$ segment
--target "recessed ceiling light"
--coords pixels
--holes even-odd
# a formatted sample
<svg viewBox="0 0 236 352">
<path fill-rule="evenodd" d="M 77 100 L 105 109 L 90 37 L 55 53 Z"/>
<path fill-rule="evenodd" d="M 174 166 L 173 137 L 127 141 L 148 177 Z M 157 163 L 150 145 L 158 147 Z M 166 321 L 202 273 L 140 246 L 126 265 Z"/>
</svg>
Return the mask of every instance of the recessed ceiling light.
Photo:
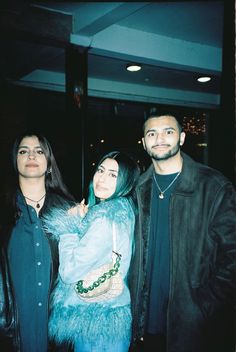
<svg viewBox="0 0 236 352">
<path fill-rule="evenodd" d="M 131 72 L 136 72 L 140 70 L 141 70 L 141 66 L 137 64 L 128 64 L 126 67 L 127 70 Z"/>
<path fill-rule="evenodd" d="M 203 83 L 207 82 L 211 80 L 211 78 L 206 76 L 201 76 L 203 77 L 200 77 L 196 80 L 198 81 L 202 83 Z"/>
</svg>

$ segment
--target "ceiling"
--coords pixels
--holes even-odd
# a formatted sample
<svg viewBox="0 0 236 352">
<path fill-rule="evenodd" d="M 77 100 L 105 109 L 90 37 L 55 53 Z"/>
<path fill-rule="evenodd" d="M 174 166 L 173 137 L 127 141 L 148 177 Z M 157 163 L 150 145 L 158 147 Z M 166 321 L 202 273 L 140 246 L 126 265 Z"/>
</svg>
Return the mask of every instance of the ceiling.
<svg viewBox="0 0 236 352">
<path fill-rule="evenodd" d="M 220 91 L 222 70 L 223 25 L 224 17 L 224 1 L 177 1 L 137 2 L 90 2 L 46 1 L 40 2 L 16 0 L 9 0 L 0 4 L 0 36 L 1 54 L 0 59 L 1 77 L 14 84 L 48 90 L 65 91 L 65 47 L 70 43 L 88 48 L 88 96 L 124 100 L 205 108 L 217 108 L 220 103 Z M 128 72 L 125 68 L 130 61 L 141 64 L 142 70 L 136 73 Z M 211 81 L 204 84 L 195 80 L 203 74 L 212 77 Z"/>
</svg>

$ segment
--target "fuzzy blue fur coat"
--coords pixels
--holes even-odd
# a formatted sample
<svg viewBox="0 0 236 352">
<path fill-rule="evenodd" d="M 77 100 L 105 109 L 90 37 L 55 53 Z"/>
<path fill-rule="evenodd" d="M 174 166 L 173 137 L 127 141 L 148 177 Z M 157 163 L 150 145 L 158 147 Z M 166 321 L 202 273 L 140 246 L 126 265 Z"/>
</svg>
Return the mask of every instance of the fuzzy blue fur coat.
<svg viewBox="0 0 236 352">
<path fill-rule="evenodd" d="M 51 310 L 49 324 L 49 336 L 58 343 L 65 342 L 74 342 L 78 335 L 91 343 L 116 343 L 123 340 L 130 341 L 131 335 L 131 322 L 130 293 L 127 284 L 127 278 L 133 247 L 133 239 L 135 216 L 130 203 L 127 198 L 120 197 L 109 201 L 103 202 L 91 207 L 84 218 L 68 214 L 66 209 L 54 209 L 43 219 L 44 227 L 48 233 L 52 233 L 58 237 L 59 245 L 59 273 L 56 285 L 51 297 Z M 88 272 L 110 262 L 113 242 L 112 237 L 112 225 L 113 221 L 117 229 L 117 251 L 122 254 L 121 265 L 119 270 L 124 282 L 124 288 L 122 294 L 111 300 L 98 303 L 88 303 L 80 299 L 74 288 L 76 282 L 84 278 Z"/>
</svg>

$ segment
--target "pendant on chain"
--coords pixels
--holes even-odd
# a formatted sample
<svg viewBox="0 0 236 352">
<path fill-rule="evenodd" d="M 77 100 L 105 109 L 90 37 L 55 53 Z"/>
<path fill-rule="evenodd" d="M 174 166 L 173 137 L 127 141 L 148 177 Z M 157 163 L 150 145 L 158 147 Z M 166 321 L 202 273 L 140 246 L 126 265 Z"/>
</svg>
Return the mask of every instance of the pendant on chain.
<svg viewBox="0 0 236 352">
<path fill-rule="evenodd" d="M 172 185 L 176 180 L 180 174 L 181 172 L 180 170 L 175 177 L 169 185 L 163 190 L 161 190 L 160 186 L 159 186 L 155 176 L 154 174 L 154 180 L 159 191 L 160 191 L 159 195 L 159 199 L 164 199 L 164 194 Z"/>
<path fill-rule="evenodd" d="M 34 206 L 38 209 L 41 207 L 40 202 L 46 195 L 46 192 L 43 197 L 42 197 L 37 201 L 34 200 L 25 196 L 24 197 L 24 198 L 29 200 L 30 201 L 37 204 Z"/>
</svg>

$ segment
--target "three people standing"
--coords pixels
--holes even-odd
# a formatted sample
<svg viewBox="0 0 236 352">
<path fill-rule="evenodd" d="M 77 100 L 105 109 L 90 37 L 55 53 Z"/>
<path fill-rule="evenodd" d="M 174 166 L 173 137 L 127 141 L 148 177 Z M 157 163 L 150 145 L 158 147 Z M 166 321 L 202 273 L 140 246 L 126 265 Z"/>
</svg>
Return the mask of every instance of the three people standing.
<svg viewBox="0 0 236 352">
<path fill-rule="evenodd" d="M 194 160 L 180 150 L 185 140 L 185 134 L 175 116 L 170 112 L 154 112 L 144 124 L 143 146 L 153 163 L 139 178 L 135 191 L 138 213 L 134 232 L 136 208 L 131 197 L 139 172 L 135 165 L 121 153 L 113 152 L 104 156 L 99 163 L 89 189 L 88 208 L 81 203 L 76 216 L 67 211 L 74 203 L 62 180 L 50 146 L 45 138 L 37 134 L 27 134 L 16 140 L 13 150 L 14 184 L 1 199 L 0 242 L 1 246 L 0 267 L 0 343 L 6 351 L 16 351 L 20 347 L 23 352 L 46 352 L 48 347 L 47 329 L 48 317 L 48 299 L 53 287 L 58 264 L 57 249 L 59 240 L 60 262 L 59 277 L 51 298 L 50 336 L 58 342 L 72 341 L 76 351 L 111 351 L 128 352 L 133 322 L 131 351 L 190 352 L 234 352 L 235 345 L 236 247 L 236 192 L 232 184 L 219 172 Z M 113 300 L 101 303 L 86 303 L 75 294 L 74 286 L 78 280 L 83 280 L 85 274 L 106 262 L 112 250 L 112 222 L 118 226 L 118 250 L 121 254 L 121 272 L 125 287 L 121 295 Z M 42 216 L 49 231 L 46 235 L 41 226 Z"/>
</svg>

